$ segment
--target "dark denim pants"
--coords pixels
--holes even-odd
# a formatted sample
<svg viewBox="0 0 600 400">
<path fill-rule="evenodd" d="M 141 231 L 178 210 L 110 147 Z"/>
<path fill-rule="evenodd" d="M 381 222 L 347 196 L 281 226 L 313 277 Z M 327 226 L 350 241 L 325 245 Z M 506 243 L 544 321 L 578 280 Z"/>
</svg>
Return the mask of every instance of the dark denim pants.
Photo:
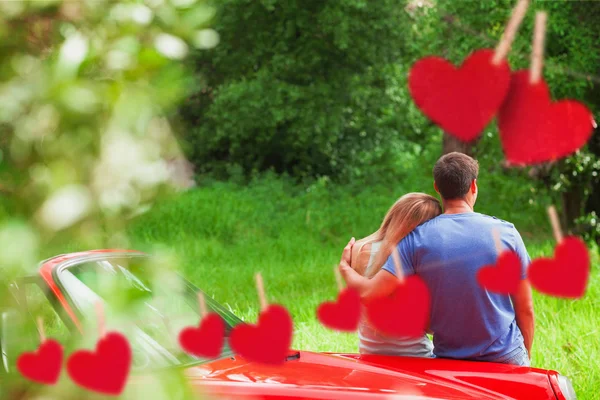
<svg viewBox="0 0 600 400">
<path fill-rule="evenodd" d="M 495 360 L 489 360 L 493 362 L 509 364 L 521 366 L 530 366 L 530 360 L 527 351 L 523 343 L 521 346 L 506 355 L 499 358 Z"/>
</svg>

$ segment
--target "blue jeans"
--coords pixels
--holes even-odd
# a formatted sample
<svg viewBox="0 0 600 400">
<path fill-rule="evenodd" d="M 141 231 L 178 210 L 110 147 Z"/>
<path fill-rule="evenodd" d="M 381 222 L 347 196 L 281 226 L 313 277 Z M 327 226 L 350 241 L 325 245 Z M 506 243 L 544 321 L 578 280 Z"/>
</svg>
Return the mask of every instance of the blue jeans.
<svg viewBox="0 0 600 400">
<path fill-rule="evenodd" d="M 495 360 L 490 361 L 498 363 L 510 364 L 519 366 L 523 366 L 530 367 L 530 360 L 527 351 L 523 343 L 521 346 L 505 355 Z"/>
</svg>

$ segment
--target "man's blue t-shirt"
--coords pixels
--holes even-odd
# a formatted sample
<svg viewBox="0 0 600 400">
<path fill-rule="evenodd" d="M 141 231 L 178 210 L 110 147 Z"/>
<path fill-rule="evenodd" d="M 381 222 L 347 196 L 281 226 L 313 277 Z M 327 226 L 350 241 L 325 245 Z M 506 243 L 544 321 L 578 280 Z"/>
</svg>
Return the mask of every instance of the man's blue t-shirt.
<svg viewBox="0 0 600 400">
<path fill-rule="evenodd" d="M 457 214 L 443 214 L 418 226 L 397 245 L 404 274 L 409 275 L 416 274 L 422 278 L 430 290 L 431 300 L 430 329 L 433 333 L 434 352 L 437 357 L 492 361 L 509 353 L 523 344 L 523 337 L 516 323 L 514 309 L 509 296 L 489 292 L 480 286 L 477 280 L 477 273 L 480 268 L 496 263 L 497 253 L 493 230 L 498 229 L 504 250 L 511 250 L 517 253 L 523 264 L 522 279 L 524 279 L 530 259 L 520 235 L 513 224 L 479 213 L 472 212 Z M 395 275 L 395 265 L 391 255 L 382 269 Z"/>
</svg>

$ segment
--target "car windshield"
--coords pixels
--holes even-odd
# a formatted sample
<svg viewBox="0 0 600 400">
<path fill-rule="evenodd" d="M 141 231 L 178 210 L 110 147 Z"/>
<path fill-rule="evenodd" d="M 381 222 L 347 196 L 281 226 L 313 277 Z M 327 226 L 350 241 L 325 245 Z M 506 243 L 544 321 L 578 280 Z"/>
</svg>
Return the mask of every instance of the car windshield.
<svg viewBox="0 0 600 400">
<path fill-rule="evenodd" d="M 202 362 L 202 359 L 186 354 L 178 344 L 179 331 L 188 326 L 198 326 L 199 321 L 197 288 L 173 272 L 157 268 L 150 263 L 148 257 L 131 257 L 124 258 L 110 258 L 78 264 L 62 269 L 58 273 L 58 280 L 73 303 L 84 316 L 84 332 L 97 329 L 96 303 L 101 302 L 104 306 L 106 331 L 117 331 L 126 335 L 130 342 L 133 354 L 133 369 L 158 368 Z M 240 320 L 206 295 L 208 310 L 219 313 L 226 323 L 226 335 Z M 84 335 L 84 340 L 91 340 L 91 348 L 98 335 Z M 230 353 L 226 343 L 222 355 Z"/>
</svg>

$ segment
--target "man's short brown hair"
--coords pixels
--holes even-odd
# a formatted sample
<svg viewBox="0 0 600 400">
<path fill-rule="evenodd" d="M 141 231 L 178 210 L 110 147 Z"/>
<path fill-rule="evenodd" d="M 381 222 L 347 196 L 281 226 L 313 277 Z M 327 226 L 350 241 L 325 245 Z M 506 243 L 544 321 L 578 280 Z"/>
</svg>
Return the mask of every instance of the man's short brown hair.
<svg viewBox="0 0 600 400">
<path fill-rule="evenodd" d="M 442 198 L 446 200 L 459 199 L 465 197 L 469 190 L 472 182 L 478 177 L 479 166 L 476 160 L 465 154 L 457 152 L 451 152 L 441 157 L 436 163 L 433 170 L 434 181 Z"/>
</svg>

